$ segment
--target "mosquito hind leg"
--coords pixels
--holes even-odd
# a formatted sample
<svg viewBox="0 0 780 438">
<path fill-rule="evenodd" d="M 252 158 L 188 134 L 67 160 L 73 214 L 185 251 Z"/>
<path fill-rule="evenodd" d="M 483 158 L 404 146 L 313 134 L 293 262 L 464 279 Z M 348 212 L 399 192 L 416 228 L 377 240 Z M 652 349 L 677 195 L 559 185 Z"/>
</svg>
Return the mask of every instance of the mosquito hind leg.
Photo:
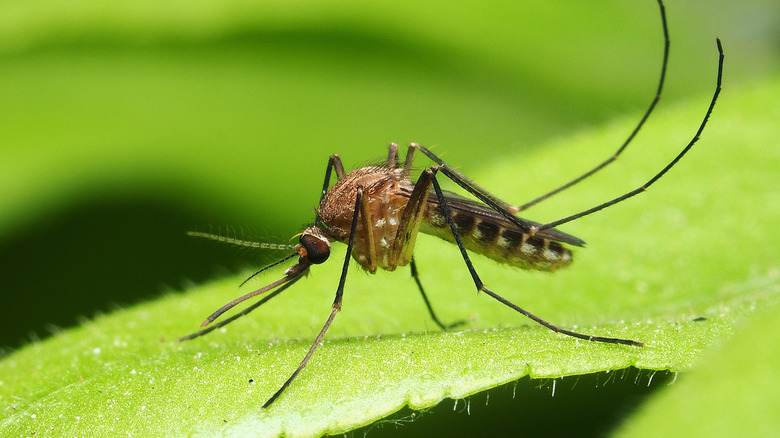
<svg viewBox="0 0 780 438">
<path fill-rule="evenodd" d="M 663 168 L 643 185 L 620 196 L 591 208 L 558 220 L 536 227 L 532 231 L 532 233 L 549 229 L 572 221 L 596 212 L 628 199 L 645 191 L 671 169 L 698 141 L 708 122 L 721 91 L 723 70 L 724 54 L 721 41 L 716 38 L 716 43 L 718 54 L 718 66 L 715 89 L 711 98 L 710 103 L 698 128 L 692 138 L 680 152 Z"/>
<path fill-rule="evenodd" d="M 417 285 L 432 320 L 443 330 L 449 330 L 465 324 L 466 320 L 460 320 L 450 324 L 443 324 L 434 311 L 421 283 L 415 261 L 414 261 L 413 257 L 410 263 L 411 274 Z"/>
<path fill-rule="evenodd" d="M 505 305 L 553 331 L 559 333 L 569 336 L 590 341 L 638 346 L 640 347 L 644 345 L 640 342 L 626 339 L 596 336 L 589 335 L 576 332 L 559 327 L 537 316 L 513 303 L 487 288 L 482 281 L 476 271 L 468 255 L 451 213 L 437 179 L 434 174 L 432 180 L 432 184 L 438 200 L 443 211 L 462 257 L 471 275 L 477 290 L 485 293 Z M 441 168 L 431 168 L 435 172 Z"/>
<path fill-rule="evenodd" d="M 432 152 L 423 146 L 417 143 L 411 143 L 409 147 L 409 151 L 407 155 L 407 162 L 406 166 L 410 166 L 414 150 L 418 150 L 438 165 L 441 170 L 449 174 L 453 175 L 452 179 L 459 185 L 487 204 L 494 207 L 498 211 L 502 210 L 513 216 L 518 212 L 518 208 L 500 199 L 492 194 L 446 163 Z"/>
<path fill-rule="evenodd" d="M 656 92 L 645 112 L 640 120 L 629 135 L 615 152 L 605 160 L 590 170 L 568 182 L 518 207 L 520 211 L 527 209 L 575 185 L 585 179 L 596 173 L 610 164 L 616 161 L 633 140 L 644 125 L 660 100 L 665 81 L 669 57 L 670 43 L 667 20 L 664 6 L 661 0 L 657 0 L 660 11 L 662 26 L 664 45 L 660 76 L 656 88 Z"/>
<path fill-rule="evenodd" d="M 493 195 L 489 192 L 447 164 L 433 153 L 423 146 L 416 143 L 411 143 L 407 157 L 406 168 L 410 166 L 414 151 L 419 150 L 438 165 L 435 169 L 443 173 L 454 182 L 468 192 L 506 218 L 524 232 L 528 233 L 532 231 L 532 225 L 516 216 L 517 208 Z M 585 243 L 581 240 L 574 238 L 570 243 L 581 246 Z"/>
</svg>

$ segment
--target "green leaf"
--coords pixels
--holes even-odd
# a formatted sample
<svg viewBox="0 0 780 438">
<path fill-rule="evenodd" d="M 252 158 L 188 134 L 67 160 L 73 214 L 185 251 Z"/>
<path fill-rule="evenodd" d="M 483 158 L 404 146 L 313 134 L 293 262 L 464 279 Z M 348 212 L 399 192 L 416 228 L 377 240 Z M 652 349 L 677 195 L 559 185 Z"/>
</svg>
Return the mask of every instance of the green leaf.
<svg viewBox="0 0 780 438">
<path fill-rule="evenodd" d="M 649 430 L 653 435 L 720 436 L 732 436 L 741 434 L 752 436 L 771 436 L 779 429 L 780 423 L 776 414 L 780 408 L 780 391 L 770 383 L 780 381 L 780 374 L 775 362 L 780 353 L 780 326 L 777 322 L 778 306 L 774 305 L 759 313 L 746 324 L 719 351 L 708 354 L 696 372 L 683 376 L 678 384 L 666 390 L 640 410 L 632 421 L 619 431 L 618 436 L 647 436 Z M 776 294 L 780 286 L 776 270 L 773 277 L 758 287 Z"/>
<path fill-rule="evenodd" d="M 521 272 L 478 257 L 477 266 L 488 286 L 554 322 L 586 332 L 643 340 L 645 348 L 588 343 L 560 336 L 527 321 L 483 295 L 476 295 L 454 247 L 433 238 L 420 238 L 417 254 L 423 279 L 439 312 L 447 319 L 470 318 L 467 330 L 441 333 L 432 326 L 406 270 L 369 276 L 355 271 L 348 277 L 343 310 L 307 368 L 276 403 L 264 411 L 260 407 L 297 365 L 329 311 L 343 255 L 343 247 L 305 279 L 246 318 L 204 338 L 180 344 L 174 338 L 197 328 L 197 321 L 239 293 L 235 288 L 241 277 L 230 278 L 100 317 L 7 356 L 0 364 L 0 399 L 8 408 L 1 424 L 4 435 L 55 432 L 59 435 L 131 434 L 135 435 L 248 434 L 261 436 L 340 433 L 368 423 L 408 405 L 416 409 L 432 406 L 447 397 L 459 398 L 526 376 L 551 378 L 631 367 L 678 371 L 690 370 L 700 359 L 703 351 L 729 337 L 738 321 L 752 318 L 753 309 L 778 303 L 777 234 L 758 234 L 756 230 L 768 230 L 780 214 L 780 205 L 771 195 L 780 155 L 764 148 L 776 128 L 769 122 L 770 97 L 780 91 L 780 80 L 725 95 L 702 142 L 665 179 L 646 194 L 565 229 L 588 238 L 592 247 L 577 252 L 574 266 L 553 275 Z M 699 100 L 658 114 L 657 123 L 665 129 L 645 132 L 627 158 L 580 188 L 570 190 L 571 204 L 587 204 L 631 186 L 634 178 L 642 179 L 684 144 L 702 113 L 707 101 Z M 602 130 L 554 143 L 533 154 L 523 154 L 475 174 L 485 186 L 518 193 L 524 191 L 499 183 L 509 169 L 523 168 L 545 182 L 545 173 L 575 173 L 580 160 L 564 160 L 565 156 L 583 156 L 601 143 L 614 144 L 632 123 L 625 119 Z M 253 283 L 262 284 L 281 274 L 278 270 Z M 565 201 L 548 208 L 578 209 Z M 753 206 L 761 200 L 762 215 L 755 215 Z M 751 226 L 718 227 L 724 222 Z M 732 177 L 727 182 L 720 178 L 726 170 Z"/>
<path fill-rule="evenodd" d="M 777 345 L 777 317 L 753 321 L 755 308 L 777 311 L 778 275 L 777 118 L 775 96 L 780 94 L 772 26 L 757 28 L 749 41 L 740 26 L 754 9 L 668 5 L 673 45 L 668 94 L 626 155 L 599 175 L 528 212 L 530 220 L 554 220 L 635 188 L 668 162 L 691 137 L 704 112 L 715 77 L 714 34 L 723 38 L 727 56 L 724 94 L 700 143 L 648 193 L 562 228 L 588 241 L 571 267 L 551 275 L 519 271 L 475 256 L 480 275 L 490 288 L 552 322 L 584 332 L 643 340 L 646 348 L 593 344 L 555 335 L 475 291 L 454 246 L 421 236 L 416 253 L 423 281 L 441 318 L 469 320 L 464 331 L 440 333 L 429 319 L 407 270 L 367 276 L 352 264 L 343 309 L 307 369 L 268 411 L 259 408 L 297 365 L 330 311 L 344 249 L 280 297 L 223 331 L 180 345 L 175 338 L 195 330 L 206 315 L 241 293 L 239 275 L 102 316 L 7 355 L 0 362 L 0 430 L 2 435 L 117 435 L 316 434 L 341 432 L 369 423 L 408 404 L 419 410 L 449 396 L 457 399 L 525 376 L 553 378 L 633 367 L 650 370 L 690 371 L 692 381 L 701 362 L 717 363 L 693 385 L 701 401 L 725 398 L 712 382 L 714 372 L 755 400 L 774 400 L 777 394 L 765 369 L 772 353 L 717 347 L 735 333 L 763 333 L 765 345 Z M 213 211 L 235 226 L 262 224 L 284 240 L 311 216 L 327 156 L 338 151 L 348 167 L 382 155 L 387 141 L 419 141 L 505 200 L 521 202 L 556 186 L 609 156 L 632 128 L 653 89 L 661 51 L 654 2 L 533 5 L 510 1 L 489 10 L 469 4 L 272 2 L 235 2 L 115 2 L 97 9 L 91 2 L 4 3 L 0 10 L 0 159 L 9 169 L 0 173 L 0 234 L 5 239 L 84 199 L 152 195 L 173 205 Z M 661 398 L 625 430 L 645 432 L 689 400 L 689 384 L 668 387 L 669 407 L 657 411 Z M 64 285 L 41 302 L 13 289 L 3 299 L 25 298 L 4 321 L 15 325 L 59 296 L 73 301 Z M 34 251 L 72 262 L 85 279 L 103 268 L 78 265 L 86 232 L 61 248 L 56 243 Z M 740 418 L 700 407 L 687 425 L 739 423 Z M 128 279 L 120 277 L 90 293 L 97 298 Z M 773 430 L 766 415 L 756 415 L 756 430 Z M 251 284 L 258 287 L 282 274 L 277 269 Z M 441 420 L 435 426 L 440 433 L 462 433 Z M 168 254 L 166 246 L 150 247 L 143 255 Z M 776 18 L 774 2 L 766 2 L 762 15 Z M 41 259 L 36 275 L 47 277 L 49 265 Z M 514 412 L 497 420 L 516 428 Z M 728 11 L 729 21 L 711 12 Z M 127 275 L 146 275 L 131 267 Z"/>
</svg>

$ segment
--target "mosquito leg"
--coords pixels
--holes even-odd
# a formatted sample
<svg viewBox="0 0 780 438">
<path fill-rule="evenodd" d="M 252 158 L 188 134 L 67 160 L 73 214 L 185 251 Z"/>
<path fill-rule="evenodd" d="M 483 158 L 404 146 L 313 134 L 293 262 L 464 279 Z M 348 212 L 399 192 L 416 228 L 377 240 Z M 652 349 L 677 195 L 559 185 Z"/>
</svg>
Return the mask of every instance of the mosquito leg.
<svg viewBox="0 0 780 438">
<path fill-rule="evenodd" d="M 465 322 L 461 321 L 448 325 L 443 324 L 436 315 L 420 281 L 414 259 L 412 255 L 416 238 L 424 215 L 434 173 L 432 169 L 426 169 L 416 182 L 399 222 L 398 229 L 388 259 L 388 265 L 393 267 L 409 261 L 412 275 L 416 283 L 431 317 L 436 324 L 443 330 L 461 325 Z M 411 163 L 408 155 L 406 164 Z M 410 151 L 415 150 L 410 147 Z"/>
<path fill-rule="evenodd" d="M 522 231 L 526 233 L 533 234 L 539 231 L 534 228 L 540 225 L 518 218 L 514 213 L 517 209 L 511 206 L 488 192 L 460 173 L 456 171 L 424 147 L 418 144 L 412 143 L 410 146 L 410 154 L 415 149 L 420 150 L 434 162 L 441 163 L 435 168 L 446 176 L 465 190 L 490 207 L 496 212 L 501 215 L 516 226 Z M 556 239 L 577 246 L 584 246 L 585 242 L 578 238 L 564 233 L 556 232 Z"/>
<path fill-rule="evenodd" d="M 339 310 L 341 309 L 344 286 L 349 266 L 350 257 L 353 249 L 356 235 L 359 214 L 363 196 L 363 187 L 358 185 L 357 190 L 354 211 L 344 263 L 343 262 L 342 270 L 331 312 L 323 327 L 315 339 L 306 355 L 298 367 L 277 391 L 263 404 L 262 408 L 266 408 L 274 402 L 292 382 L 306 365 L 320 343 Z"/>
<path fill-rule="evenodd" d="M 446 330 L 454 328 L 463 325 L 467 321 L 461 320 L 451 324 L 446 324 L 442 323 L 436 315 L 420 281 L 418 271 L 413 257 L 410 262 L 411 274 L 416 283 L 421 294 L 425 304 L 432 319 L 442 330 Z"/>
<path fill-rule="evenodd" d="M 389 146 L 388 159 L 387 157 L 386 166 L 387 168 L 394 169 L 400 167 L 398 156 L 398 145 L 395 143 L 391 143 Z"/>
<path fill-rule="evenodd" d="M 336 175 L 339 180 L 343 178 L 346 174 L 344 168 L 340 159 L 338 155 L 334 154 L 329 159 L 328 164 L 326 170 L 325 178 L 321 194 L 320 203 L 321 203 L 328 191 L 332 171 L 335 169 Z"/>
<path fill-rule="evenodd" d="M 631 191 L 606 202 L 584 211 L 572 215 L 559 220 L 542 225 L 534 228 L 531 232 L 533 234 L 537 232 L 555 227 L 593 213 L 623 201 L 645 191 L 675 165 L 693 146 L 699 139 L 713 110 L 721 90 L 724 55 L 720 39 L 716 39 L 717 49 L 719 54 L 716 87 L 710 103 L 702 120 L 696 132 L 692 138 L 677 156 L 660 171 L 643 185 Z"/>
<path fill-rule="evenodd" d="M 542 325 L 555 332 L 581 339 L 600 342 L 631 345 L 638 346 L 644 346 L 641 342 L 625 339 L 595 336 L 588 335 L 561 328 L 541 318 L 518 306 L 485 287 L 471 262 L 446 202 L 445 198 L 438 182 L 434 175 L 432 182 L 435 192 L 454 237 L 463 259 L 471 275 L 477 289 L 487 294 L 500 302 Z M 438 169 L 433 168 L 434 171 Z"/>
<path fill-rule="evenodd" d="M 662 91 L 664 86 L 669 56 L 670 42 L 666 15 L 664 6 L 661 0 L 658 0 L 662 24 L 664 43 L 664 50 L 661 68 L 660 78 L 657 85 L 656 93 L 645 113 L 628 137 L 617 150 L 613 155 L 592 169 L 567 183 L 531 201 L 519 206 L 519 210 L 524 210 L 578 183 L 599 171 L 616 160 L 619 156 L 627 147 L 635 137 L 643 126 L 653 111 L 660 99 Z"/>
<path fill-rule="evenodd" d="M 342 163 L 338 155 L 335 154 L 330 157 L 327 165 L 323 187 L 321 193 L 320 201 L 318 205 L 321 204 L 327 193 L 329 188 L 331 175 L 333 170 L 335 169 L 336 175 L 339 180 L 343 178 L 346 174 Z M 321 220 L 318 215 L 315 219 L 315 224 L 319 226 L 323 225 Z"/>
<path fill-rule="evenodd" d="M 405 264 L 411 260 L 417 235 L 424 216 L 433 175 L 433 171 L 427 169 L 424 170 L 414 186 L 399 221 L 396 233 L 388 259 L 387 267 L 393 267 Z"/>
<path fill-rule="evenodd" d="M 419 150 L 429 158 L 438 164 L 437 170 L 442 172 L 446 176 L 465 190 L 473 195 L 514 224 L 524 232 L 534 234 L 533 225 L 527 222 L 522 220 L 515 215 L 518 210 L 514 207 L 498 198 L 466 177 L 466 176 L 455 170 L 426 148 L 413 142 L 410 146 L 410 156 L 413 149 Z M 571 236 L 567 236 L 571 238 L 568 242 L 580 246 L 584 245 L 584 241 Z"/>
<path fill-rule="evenodd" d="M 443 166 L 438 168 L 442 173 L 467 191 L 492 208 L 498 213 L 514 224 L 520 229 L 525 232 L 530 232 L 532 228 L 530 224 L 521 220 L 512 211 L 516 208 L 509 206 L 513 209 L 509 209 L 504 208 L 505 202 L 500 200 L 480 187 L 475 185 L 469 180 L 464 178 L 462 174 L 448 167 Z"/>
<path fill-rule="evenodd" d="M 415 143 L 411 143 L 409 152 L 407 156 L 407 166 L 411 165 L 412 148 L 418 150 L 424 154 L 430 159 L 438 164 L 439 168 L 459 185 L 487 204 L 493 207 L 498 211 L 503 211 L 512 216 L 518 212 L 518 208 L 496 197 L 461 173 L 457 171 L 442 160 L 432 152 L 420 144 Z"/>
<path fill-rule="evenodd" d="M 271 405 L 292 382 L 306 365 L 316 349 L 319 345 L 325 333 L 334 319 L 337 313 L 340 309 L 340 303 L 338 303 L 338 307 L 335 302 L 332 311 L 325 324 L 321 330 L 304 358 L 298 367 L 277 391 L 273 394 L 271 398 L 263 404 L 262 408 L 264 409 Z"/>
<path fill-rule="evenodd" d="M 411 143 L 407 151 L 407 155 L 404 163 L 404 167 L 407 172 L 411 170 L 411 168 L 414 156 L 414 152 L 415 150 L 420 148 L 421 146 L 415 143 Z"/>
<path fill-rule="evenodd" d="M 360 263 L 366 270 L 372 273 L 375 273 L 377 269 L 377 256 L 373 228 L 372 216 L 370 210 L 368 196 L 362 197 L 361 195 L 359 204 L 360 210 L 360 222 L 362 225 L 366 241 L 364 244 L 368 249 L 367 260 L 361 260 Z M 349 258 L 350 253 L 348 253 Z"/>
</svg>

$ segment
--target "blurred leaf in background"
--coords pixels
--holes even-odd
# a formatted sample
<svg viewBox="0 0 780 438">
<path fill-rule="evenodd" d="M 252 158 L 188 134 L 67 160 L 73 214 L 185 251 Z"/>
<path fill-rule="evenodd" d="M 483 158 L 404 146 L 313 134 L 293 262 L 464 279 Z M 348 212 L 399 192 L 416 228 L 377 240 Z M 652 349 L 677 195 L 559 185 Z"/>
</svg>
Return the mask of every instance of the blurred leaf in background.
<svg viewBox="0 0 780 438">
<path fill-rule="evenodd" d="M 68 327 L 87 317 L 243 268 L 260 265 L 269 254 L 233 250 L 188 239 L 183 232 L 196 227 L 284 243 L 312 218 L 328 155 L 339 153 L 349 168 L 383 157 L 390 141 L 424 143 L 469 174 L 488 176 L 510 158 L 537 155 L 539 147 L 613 121 L 637 118 L 652 96 L 659 71 L 662 45 L 657 8 L 653 1 L 563 2 L 432 2 L 253 2 L 243 1 L 68 3 L 44 1 L 0 3 L 0 200 L 1 346 L 17 348 L 32 338 L 49 336 L 50 326 Z M 722 130 L 739 130 L 750 146 L 768 148 L 763 165 L 774 164 L 771 144 L 754 145 L 750 138 L 774 138 L 760 129 L 745 130 L 747 120 L 719 118 L 730 96 L 778 77 L 779 11 L 775 1 L 744 2 L 668 2 L 672 49 L 667 88 L 659 110 L 710 94 L 714 77 L 714 36 L 722 38 L 727 54 L 725 90 L 706 139 Z M 708 285 L 752 271 L 758 277 L 777 264 L 776 253 L 758 245 L 766 239 L 778 243 L 772 217 L 752 216 L 774 211 L 765 190 L 773 182 L 753 179 L 749 170 L 762 154 L 736 154 L 727 161 L 697 150 L 699 167 L 717 166 L 721 178 L 701 180 L 702 197 L 737 191 L 745 195 L 731 202 L 742 215 L 707 217 L 709 227 L 678 242 L 717 240 L 705 231 L 749 228 L 742 248 Z M 514 172 L 518 179 L 501 187 L 504 177 L 492 177 L 496 194 L 521 203 L 515 193 L 538 194 L 571 176 L 555 174 L 556 163 L 545 161 Z M 685 142 L 686 131 L 671 144 L 647 144 L 614 166 L 631 169 L 625 189 L 640 183 L 658 166 L 655 161 L 642 167 L 643 155 L 661 150 L 659 165 Z M 590 187 L 533 211 L 532 219 L 553 219 L 606 198 L 604 193 Z M 621 138 L 611 136 L 584 152 L 556 148 L 555 161 L 597 163 L 614 151 Z M 590 242 L 611 230 L 598 219 L 566 229 Z M 645 261 L 645 281 L 655 288 L 668 273 L 652 270 L 652 263 Z M 595 253 L 583 270 L 593 270 L 609 253 Z M 649 123 L 645 131 L 664 133 L 662 117 Z M 668 237 L 647 250 L 661 259 Z M 656 216 L 679 218 L 673 203 Z M 750 108 L 759 117 L 772 114 L 770 108 Z M 617 281 L 634 286 L 635 277 L 618 275 Z M 577 308 L 564 311 L 563 319 L 576 320 Z M 621 269 L 633 261 L 628 257 L 611 262 Z M 674 291 L 652 289 L 659 301 Z M 397 333 L 420 327 L 383 327 Z M 446 280 L 450 272 L 426 274 Z M 654 220 L 652 210 L 637 222 Z M 378 326 L 368 325 L 357 332 L 369 333 Z"/>
</svg>

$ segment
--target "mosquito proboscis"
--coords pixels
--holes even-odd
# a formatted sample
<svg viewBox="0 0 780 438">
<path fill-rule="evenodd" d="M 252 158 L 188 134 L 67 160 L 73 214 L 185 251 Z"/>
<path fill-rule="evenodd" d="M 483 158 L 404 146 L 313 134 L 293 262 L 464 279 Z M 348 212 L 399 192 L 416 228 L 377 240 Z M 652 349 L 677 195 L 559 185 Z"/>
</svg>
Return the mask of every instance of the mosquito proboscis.
<svg viewBox="0 0 780 438">
<path fill-rule="evenodd" d="M 664 85 L 669 55 L 669 36 L 664 4 L 658 0 L 662 23 L 664 48 L 661 72 L 656 94 L 640 121 L 619 149 L 606 160 L 573 180 L 521 206 L 513 206 L 501 200 L 446 163 L 425 147 L 412 142 L 402 164 L 399 158 L 397 145 L 391 143 L 386 161 L 381 165 L 361 167 L 347 174 L 339 157 L 333 154 L 329 159 L 314 223 L 303 231 L 296 245 L 261 244 L 204 233 L 190 234 L 239 245 L 293 251 L 282 259 L 254 273 L 250 278 L 297 256 L 297 263 L 287 268 L 282 278 L 232 301 L 210 315 L 201 325 L 209 327 L 179 339 L 193 339 L 225 325 L 250 312 L 287 289 L 307 274 L 311 266 L 323 263 L 328 259 L 332 241 L 346 243 L 347 249 L 330 314 L 299 366 L 262 407 L 267 407 L 276 400 L 306 366 L 340 309 L 351 255 L 367 272 L 375 273 L 379 268 L 390 271 L 408 264 L 432 320 L 443 329 L 452 328 L 437 317 L 423 288 L 413 256 L 416 237 L 420 231 L 455 243 L 478 290 L 553 331 L 572 337 L 590 341 L 641 347 L 643 343 L 635 340 L 589 335 L 559 327 L 513 303 L 485 286 L 470 259 L 469 251 L 481 254 L 500 262 L 531 270 L 553 271 L 572 263 L 572 252 L 564 245 L 583 246 L 585 241 L 560 231 L 557 227 L 628 199 L 646 190 L 672 168 L 696 143 L 705 127 L 720 93 L 724 58 L 721 42 L 717 38 L 718 62 L 716 87 L 704 116 L 693 137 L 667 165 L 640 187 L 594 207 L 548 223 L 542 224 L 519 218 L 516 214 L 582 181 L 616 160 L 636 136 L 658 103 Z M 411 180 L 412 162 L 417 151 L 435 163 L 423 171 L 415 182 Z M 442 190 L 437 177 L 441 173 L 479 201 L 473 200 Z M 245 300 L 266 293 L 262 299 L 238 313 L 215 324 L 211 324 L 225 312 Z M 334 172 L 338 181 L 331 187 L 331 178 Z"/>
</svg>

